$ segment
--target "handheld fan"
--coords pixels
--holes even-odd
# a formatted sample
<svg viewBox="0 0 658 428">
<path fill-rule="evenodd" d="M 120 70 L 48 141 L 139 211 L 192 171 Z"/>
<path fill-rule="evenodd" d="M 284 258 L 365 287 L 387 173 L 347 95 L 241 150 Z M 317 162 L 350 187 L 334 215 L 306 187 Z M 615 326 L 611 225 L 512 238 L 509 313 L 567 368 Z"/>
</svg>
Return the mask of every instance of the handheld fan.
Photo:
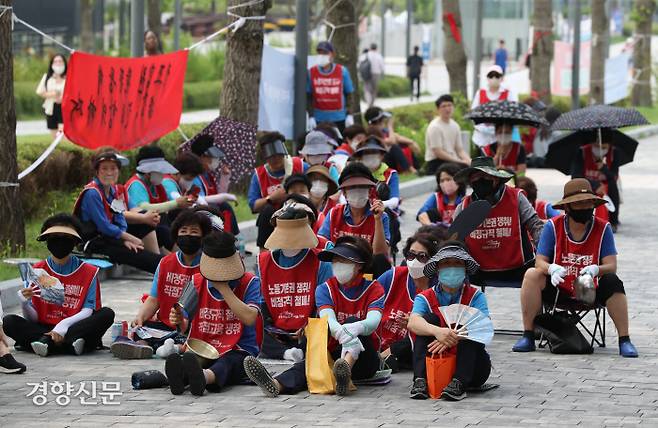
<svg viewBox="0 0 658 428">
<path fill-rule="evenodd" d="M 446 323 L 456 332 L 458 336 L 486 345 L 490 344 L 493 338 L 494 332 L 493 324 L 490 318 L 478 309 L 462 304 L 452 304 L 452 305 L 441 307 L 439 309 Z"/>
</svg>

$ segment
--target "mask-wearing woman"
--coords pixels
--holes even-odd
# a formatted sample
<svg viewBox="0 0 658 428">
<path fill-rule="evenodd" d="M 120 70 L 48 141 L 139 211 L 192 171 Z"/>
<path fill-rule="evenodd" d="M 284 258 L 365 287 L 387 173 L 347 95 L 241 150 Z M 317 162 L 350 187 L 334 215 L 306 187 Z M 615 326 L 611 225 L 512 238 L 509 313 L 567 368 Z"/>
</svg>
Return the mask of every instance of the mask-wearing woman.
<svg viewBox="0 0 658 428">
<path fill-rule="evenodd" d="M 334 276 L 317 288 L 315 298 L 319 317 L 327 317 L 331 336 L 328 347 L 335 361 L 333 371 L 336 378 L 336 395 L 344 395 L 348 393 L 350 380 L 365 379 L 372 377 L 379 369 L 380 359 L 378 351 L 378 339 L 374 336 L 381 319 L 384 301 L 384 290 L 378 282 L 364 278 L 364 273 L 372 259 L 371 250 L 367 242 L 361 238 L 346 236 L 339 238 L 334 248 L 320 253 L 320 260 L 331 262 Z M 304 362 L 297 363 L 274 379 L 257 359 L 251 358 L 244 361 L 247 374 L 267 395 L 275 396 L 281 393 L 292 394 L 305 390 L 307 386 Z"/>
<path fill-rule="evenodd" d="M 412 342 L 407 331 L 407 325 L 415 296 L 419 293 L 434 286 L 436 282 L 436 277 L 427 278 L 422 271 L 432 255 L 436 253 L 439 244 L 432 235 L 417 233 L 408 239 L 403 252 L 407 265 L 394 267 L 378 278 L 385 291 L 385 305 L 381 323 L 378 329 L 378 335 L 381 339 L 380 348 L 381 354 L 389 368 L 396 372 L 401 368 L 412 369 Z"/>
<path fill-rule="evenodd" d="M 384 156 L 387 152 L 383 142 L 378 138 L 371 135 L 356 150 L 350 159 L 356 161 L 363 163 L 372 173 L 375 179 L 380 183 L 385 183 L 387 190 L 385 195 L 379 195 L 385 207 L 397 213 L 400 203 L 399 180 L 398 172 L 384 163 Z"/>
<path fill-rule="evenodd" d="M 309 168 L 305 173 L 311 183 L 310 194 L 310 198 L 318 212 L 317 220 L 313 227 L 314 232 L 318 232 L 327 214 L 333 207 L 337 205 L 337 199 L 334 195 L 337 193 L 338 187 L 336 183 L 331 177 L 328 169 L 322 165 L 316 165 Z"/>
<path fill-rule="evenodd" d="M 455 174 L 462 168 L 458 165 L 453 163 L 444 163 L 438 169 L 436 173 L 437 189 L 435 193 L 430 196 L 419 210 L 417 214 L 417 219 L 421 224 L 426 225 L 437 223 L 451 224 L 453 220 L 453 216 L 456 208 L 461 202 L 466 193 L 466 189 L 463 183 L 457 183 L 454 178 Z"/>
<path fill-rule="evenodd" d="M 36 90 L 36 94 L 44 99 L 43 107 L 46 118 L 47 126 L 54 138 L 57 132 L 63 130 L 62 101 L 66 80 L 67 64 L 66 58 L 62 54 L 57 54 L 51 58 L 47 72 L 43 76 Z"/>
<path fill-rule="evenodd" d="M 438 270 L 438 283 L 416 296 L 407 328 L 416 335 L 413 352 L 414 364 L 414 379 L 410 395 L 412 399 L 428 399 L 426 372 L 426 354 L 456 353 L 456 370 L 450 383 L 446 386 L 441 395 L 443 399 L 455 401 L 465 398 L 467 388 L 485 390 L 491 386 L 484 386 L 491 369 L 490 357 L 483 344 L 460 337 L 455 330 L 457 326 L 449 324 L 442 314 L 439 308 L 455 304 L 462 304 L 479 310 L 487 318 L 489 313 L 485 294 L 469 284 L 468 275 L 473 275 L 479 267 L 477 263 L 470 255 L 463 244 L 457 241 L 447 241 L 439 250 L 424 269 L 425 275 L 433 276 Z"/>
<path fill-rule="evenodd" d="M 481 149 L 484 156 L 489 156 L 494 158 L 494 162 L 497 168 L 502 169 L 507 169 L 515 172 L 516 175 L 524 175 L 526 171 L 526 154 L 524 146 L 518 142 L 512 141 L 513 133 L 513 126 L 509 124 L 495 124 L 495 142 L 485 146 Z"/>
</svg>

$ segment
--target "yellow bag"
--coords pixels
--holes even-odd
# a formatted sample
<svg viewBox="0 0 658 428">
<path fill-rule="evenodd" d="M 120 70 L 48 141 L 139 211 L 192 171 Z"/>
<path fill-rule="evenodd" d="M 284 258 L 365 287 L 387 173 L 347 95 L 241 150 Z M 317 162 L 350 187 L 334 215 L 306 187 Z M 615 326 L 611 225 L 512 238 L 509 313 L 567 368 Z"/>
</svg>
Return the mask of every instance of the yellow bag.
<svg viewBox="0 0 658 428">
<path fill-rule="evenodd" d="M 334 362 L 328 350 L 328 326 L 327 317 L 319 318 L 309 318 L 305 331 L 307 341 L 306 354 L 306 373 L 308 389 L 310 393 L 323 394 L 333 394 L 335 391 L 336 382 L 332 367 Z"/>
</svg>

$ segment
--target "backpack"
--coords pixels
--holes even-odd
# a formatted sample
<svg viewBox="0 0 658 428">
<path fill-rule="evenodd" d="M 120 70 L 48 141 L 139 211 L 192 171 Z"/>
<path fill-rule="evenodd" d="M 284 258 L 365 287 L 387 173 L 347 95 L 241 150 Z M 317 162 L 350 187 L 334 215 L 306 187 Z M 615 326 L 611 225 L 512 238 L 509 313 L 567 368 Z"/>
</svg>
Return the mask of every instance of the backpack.
<svg viewBox="0 0 658 428">
<path fill-rule="evenodd" d="M 371 63 L 367 55 L 365 55 L 365 58 L 359 63 L 358 67 L 358 71 L 360 76 L 362 80 L 367 81 L 372 79 Z"/>
</svg>

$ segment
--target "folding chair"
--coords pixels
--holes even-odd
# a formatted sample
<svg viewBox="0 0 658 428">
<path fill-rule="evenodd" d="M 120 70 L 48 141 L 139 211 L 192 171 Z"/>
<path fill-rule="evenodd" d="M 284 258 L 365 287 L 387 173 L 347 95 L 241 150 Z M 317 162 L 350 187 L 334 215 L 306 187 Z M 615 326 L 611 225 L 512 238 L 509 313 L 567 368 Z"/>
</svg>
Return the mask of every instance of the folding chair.
<svg viewBox="0 0 658 428">
<path fill-rule="evenodd" d="M 554 309 L 567 312 L 569 316 L 576 320 L 578 325 L 582 328 L 590 339 L 590 345 L 593 346 L 595 342 L 599 347 L 605 347 L 606 329 L 606 307 L 595 303 L 591 305 L 570 298 L 562 298 L 557 300 L 557 304 L 553 305 L 549 302 L 542 302 L 542 308 L 544 313 L 549 313 Z M 583 320 L 592 310 L 595 316 L 595 320 L 593 328 L 588 327 Z M 542 335 L 538 347 L 543 349 L 547 344 L 547 340 Z"/>
</svg>

